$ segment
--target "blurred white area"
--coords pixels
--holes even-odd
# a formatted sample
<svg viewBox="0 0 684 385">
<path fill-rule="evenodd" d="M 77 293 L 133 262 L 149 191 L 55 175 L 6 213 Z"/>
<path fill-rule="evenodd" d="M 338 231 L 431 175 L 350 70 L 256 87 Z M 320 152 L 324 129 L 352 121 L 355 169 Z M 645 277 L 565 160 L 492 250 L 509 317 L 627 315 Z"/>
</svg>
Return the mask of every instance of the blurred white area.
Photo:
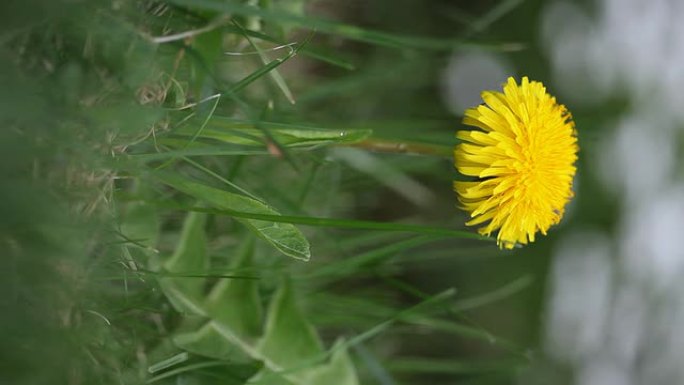
<svg viewBox="0 0 684 385">
<path fill-rule="evenodd" d="M 555 255 L 555 262 L 551 273 L 554 286 L 552 292 L 552 304 L 559 304 L 563 306 L 552 306 L 549 312 L 548 324 L 550 333 L 547 342 L 549 352 L 560 360 L 574 362 L 586 355 L 600 348 L 604 331 L 604 324 L 611 295 L 612 272 L 610 242 L 608 238 L 595 232 L 587 232 L 569 236 L 560 243 Z"/>
<path fill-rule="evenodd" d="M 605 127 L 578 127 L 579 131 L 601 132 L 597 142 L 585 147 L 581 156 L 586 156 L 592 172 L 619 201 L 620 212 L 615 231 L 609 235 L 585 232 L 568 235 L 554 253 L 546 320 L 546 348 L 548 355 L 574 372 L 574 385 L 661 385 L 684 384 L 684 366 L 681 359 L 684 345 L 684 249 L 680 243 L 684 221 L 684 185 L 681 181 L 682 159 L 678 142 L 684 132 L 684 10 L 683 0 L 596 0 L 591 14 L 576 2 L 556 1 L 547 6 L 542 22 L 542 38 L 553 67 L 554 79 L 561 100 L 576 106 L 592 105 L 612 98 L 626 101 L 631 108 Z"/>
<path fill-rule="evenodd" d="M 593 159 L 597 167 L 592 170 L 601 181 L 617 196 L 622 196 L 631 207 L 642 203 L 661 191 L 663 186 L 667 186 L 674 176 L 677 158 L 676 149 L 677 143 L 673 139 L 675 124 L 671 119 L 667 119 L 664 114 L 656 114 L 647 108 L 643 110 L 638 110 L 620 118 L 613 126 L 603 130 L 604 134 L 600 141 L 596 155 Z"/>
<path fill-rule="evenodd" d="M 598 35 L 597 27 L 588 16 L 583 13 L 574 3 L 558 1 L 546 8 L 544 18 L 540 21 L 542 34 L 541 38 L 550 60 L 554 81 L 558 86 L 557 91 L 559 99 L 569 104 L 578 105 L 592 105 L 605 99 L 615 86 L 617 74 L 608 62 L 606 57 L 610 54 L 604 51 L 603 45 Z M 607 63 L 598 66 L 594 63 L 602 62 Z"/>
<path fill-rule="evenodd" d="M 638 102 L 656 106 L 656 111 L 667 111 L 680 118 L 684 118 L 684 111 L 681 107 L 684 102 L 684 72 L 680 69 L 684 59 L 684 23 L 680 22 L 684 12 L 684 0 L 596 0 L 597 12 L 591 16 L 575 2 L 557 1 L 548 6 L 541 21 L 543 41 L 552 63 L 555 79 L 560 86 L 560 94 L 574 104 L 592 104 L 612 94 L 627 92 L 632 99 Z"/>
<path fill-rule="evenodd" d="M 602 356 L 591 362 L 579 373 L 578 372 L 576 383 L 579 385 L 595 385 L 599 384 L 604 385 L 632 385 L 634 383 L 625 368 L 621 367 L 620 363 L 608 356 Z"/>
<path fill-rule="evenodd" d="M 682 227 L 684 220 L 684 184 L 668 188 L 664 191 L 653 194 L 654 199 L 646 199 L 642 202 L 625 211 L 625 217 L 623 222 L 624 230 L 621 235 L 621 257 L 628 277 L 655 291 L 667 293 L 670 289 L 677 286 L 684 276 L 684 250 L 679 238 L 682 234 Z"/>
<path fill-rule="evenodd" d="M 443 75 L 442 88 L 443 96 L 448 107 L 455 115 L 462 116 L 465 109 L 476 106 L 482 103 L 480 95 L 483 90 L 500 90 L 508 77 L 513 75 L 511 67 L 503 57 L 494 53 L 475 50 L 471 51 L 461 51 L 453 54 Z"/>
</svg>

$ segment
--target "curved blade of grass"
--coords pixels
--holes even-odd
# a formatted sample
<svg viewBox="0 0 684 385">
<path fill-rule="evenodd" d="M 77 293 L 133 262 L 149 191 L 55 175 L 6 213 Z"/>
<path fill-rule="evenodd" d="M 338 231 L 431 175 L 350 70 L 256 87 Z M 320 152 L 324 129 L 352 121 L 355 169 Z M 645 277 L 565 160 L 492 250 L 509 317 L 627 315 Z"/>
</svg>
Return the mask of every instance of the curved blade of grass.
<svg viewBox="0 0 684 385">
<path fill-rule="evenodd" d="M 531 275 L 525 275 L 493 291 L 470 298 L 457 301 L 451 307 L 451 311 L 462 311 L 469 310 L 487 305 L 507 298 L 523 290 L 533 283 L 534 279 Z"/>
<path fill-rule="evenodd" d="M 295 104 L 295 100 L 293 95 L 290 89 L 282 76 L 276 68 L 268 73 L 271 78 L 276 85 L 281 91 L 285 97 L 291 104 Z M 263 64 L 267 64 L 269 61 L 268 57 L 263 51 L 250 37 L 246 32 L 244 28 L 234 19 L 232 21 L 234 25 L 238 28 L 243 37 L 247 40 L 252 47 L 257 53 Z M 290 47 L 291 51 L 293 49 Z"/>
<path fill-rule="evenodd" d="M 355 69 L 354 65 L 343 59 L 329 53 L 320 51 L 310 47 L 301 48 L 301 54 L 349 70 Z M 263 33 L 245 28 L 242 30 L 233 26 L 224 26 L 223 30 L 230 32 L 238 33 L 247 35 L 251 37 L 281 45 L 286 44 L 286 42 L 272 37 Z"/>
<path fill-rule="evenodd" d="M 297 50 L 291 50 L 288 54 L 281 58 L 274 59 L 267 64 L 258 69 L 247 76 L 235 84 L 230 87 L 227 92 L 232 94 L 238 92 L 243 89 L 256 80 L 274 70 L 279 66 L 296 55 Z"/>
</svg>

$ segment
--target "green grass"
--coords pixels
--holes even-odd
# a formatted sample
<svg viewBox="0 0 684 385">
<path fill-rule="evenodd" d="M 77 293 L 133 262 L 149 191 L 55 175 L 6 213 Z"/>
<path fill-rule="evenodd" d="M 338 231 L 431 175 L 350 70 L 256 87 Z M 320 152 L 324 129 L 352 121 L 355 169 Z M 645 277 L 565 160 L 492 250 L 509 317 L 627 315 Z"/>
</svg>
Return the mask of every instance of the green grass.
<svg viewBox="0 0 684 385">
<path fill-rule="evenodd" d="M 511 50 L 513 42 L 497 36 L 477 36 L 521 3 L 513 0 L 474 10 L 463 26 L 414 4 L 401 4 L 417 12 L 410 27 L 377 16 L 339 21 L 317 14 L 316 6 L 302 7 L 304 1 L 105 0 L 84 2 L 57 1 L 9 2 L 0 6 L 1 151 L 2 243 L 6 251 L 2 276 L 0 382 L 18 384 L 60 383 L 69 384 L 412 384 L 487 380 L 493 376 L 505 383 L 530 363 L 525 341 L 499 337 L 497 327 L 481 326 L 470 313 L 503 302 L 527 289 L 534 279 L 524 272 L 482 278 L 487 286 L 464 294 L 452 260 L 477 267 L 501 254 L 492 240 L 465 229 L 451 192 L 452 169 L 450 155 L 457 121 L 440 105 L 435 80 L 448 52 L 462 49 Z M 320 2 L 327 12 L 348 13 L 344 2 Z M 437 280 L 423 280 L 420 269 L 443 269 Z M 378 2 L 399 19 L 404 14 L 390 2 Z M 444 4 L 454 16 L 464 11 Z M 440 342 L 421 347 L 422 340 Z"/>
</svg>

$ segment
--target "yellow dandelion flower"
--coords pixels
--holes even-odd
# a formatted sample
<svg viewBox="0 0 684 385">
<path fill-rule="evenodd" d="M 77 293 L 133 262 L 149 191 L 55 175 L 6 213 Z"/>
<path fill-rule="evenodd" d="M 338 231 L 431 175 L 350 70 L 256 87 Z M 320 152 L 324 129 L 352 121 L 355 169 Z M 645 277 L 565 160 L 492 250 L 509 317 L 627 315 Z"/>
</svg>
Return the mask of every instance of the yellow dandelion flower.
<svg viewBox="0 0 684 385">
<path fill-rule="evenodd" d="M 512 248 L 516 244 L 526 244 L 534 241 L 537 230 L 545 235 L 550 226 L 558 224 L 563 215 L 565 205 L 573 197 L 572 183 L 576 170 L 574 164 L 577 158 L 578 147 L 574 123 L 568 110 L 547 93 L 543 84 L 524 77 L 520 85 L 511 77 L 503 87 L 503 92 L 485 91 L 481 94 L 485 104 L 466 110 L 463 123 L 476 128 L 468 131 L 458 131 L 456 135 L 462 142 L 455 147 L 455 166 L 461 174 L 478 178 L 469 182 L 454 181 L 454 186 L 463 209 L 470 213 L 471 220 L 465 223 L 470 226 L 485 224 L 477 231 L 486 236 L 498 230 L 497 241 L 500 247 Z"/>
</svg>

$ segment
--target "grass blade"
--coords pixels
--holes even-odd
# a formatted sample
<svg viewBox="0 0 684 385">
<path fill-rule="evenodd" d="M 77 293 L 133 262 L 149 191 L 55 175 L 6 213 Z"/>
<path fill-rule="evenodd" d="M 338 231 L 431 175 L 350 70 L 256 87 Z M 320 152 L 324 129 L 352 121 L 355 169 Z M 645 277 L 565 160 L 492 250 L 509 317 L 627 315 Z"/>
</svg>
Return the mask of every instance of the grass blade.
<svg viewBox="0 0 684 385">
<path fill-rule="evenodd" d="M 273 70 L 269 72 L 269 75 L 278 88 L 279 88 L 285 97 L 291 104 L 295 104 L 295 100 L 293 95 L 290 89 L 287 85 L 283 77 L 275 67 Z M 254 49 L 257 53 L 263 64 L 267 64 L 269 62 L 269 58 L 267 56 L 263 51 L 250 37 L 245 31 L 243 27 L 235 20 L 233 20 L 233 24 L 237 27 L 245 38 Z M 291 51 L 292 47 L 289 47 Z"/>
<path fill-rule="evenodd" d="M 314 48 L 309 47 L 305 47 L 300 50 L 301 54 L 348 70 L 354 70 L 355 66 L 349 62 L 341 58 L 335 56 L 329 53 L 320 51 Z M 286 44 L 286 42 L 272 37 L 263 33 L 245 28 L 241 29 L 233 26 L 226 26 L 222 29 L 232 32 L 246 35 L 248 36 L 280 45 Z"/>
<path fill-rule="evenodd" d="M 299 224 L 317 227 L 326 227 L 361 230 L 371 230 L 416 233 L 421 234 L 495 242 L 494 238 L 483 236 L 469 231 L 453 230 L 445 228 L 411 224 L 343 219 L 265 214 L 227 209 L 218 209 L 198 207 L 183 206 L 172 202 L 156 202 L 157 205 L 164 208 L 175 209 L 187 211 L 196 211 L 209 213 L 219 215 L 225 215 L 240 218 L 244 218 L 276 222 L 281 223 Z"/>
</svg>

